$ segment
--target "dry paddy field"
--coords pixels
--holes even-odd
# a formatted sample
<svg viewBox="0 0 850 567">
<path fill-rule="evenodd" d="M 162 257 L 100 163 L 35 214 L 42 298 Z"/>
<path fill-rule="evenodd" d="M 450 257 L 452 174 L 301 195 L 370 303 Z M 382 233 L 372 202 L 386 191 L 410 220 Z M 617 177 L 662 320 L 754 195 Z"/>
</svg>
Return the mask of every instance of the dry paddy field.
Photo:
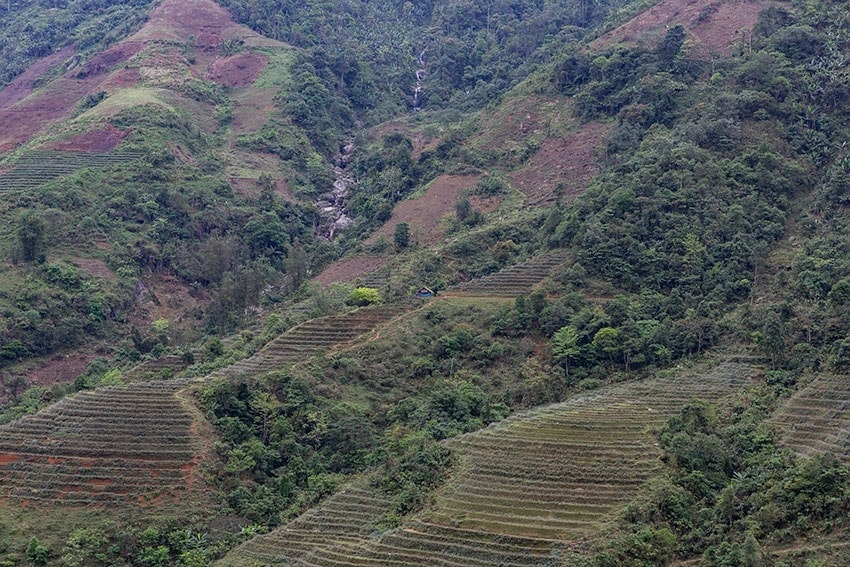
<svg viewBox="0 0 850 567">
<path fill-rule="evenodd" d="M 514 297 L 525 294 L 530 293 L 534 287 L 550 275 L 553 269 L 567 261 L 568 255 L 564 250 L 537 256 L 521 263 L 510 266 L 492 274 L 458 285 L 452 292 L 460 292 L 464 295 L 479 295 L 491 297 Z"/>
<path fill-rule="evenodd" d="M 312 319 L 289 330 L 271 341 L 255 354 L 211 374 L 209 378 L 227 377 L 232 378 L 247 374 L 265 373 L 279 370 L 295 363 L 301 362 L 320 352 L 353 344 L 358 338 L 377 329 L 403 313 L 407 307 L 387 305 L 363 308 L 344 314 Z"/>
<path fill-rule="evenodd" d="M 196 480 L 196 468 L 202 456 L 195 415 L 177 394 L 186 383 L 175 381 L 158 381 L 86 391 L 62 400 L 42 411 L 0 427 L 0 500 L 23 506 L 72 506 L 97 507 L 112 505 L 145 507 L 167 503 L 193 505 L 204 501 L 203 489 Z"/>
<path fill-rule="evenodd" d="M 782 432 L 781 442 L 801 454 L 809 456 L 821 452 L 831 452 L 846 461 L 850 460 L 850 377 L 837 375 L 821 374 L 800 390 L 786 402 L 773 419 Z"/>
<path fill-rule="evenodd" d="M 575 542 L 594 537 L 660 468 L 660 450 L 656 447 L 655 430 L 694 397 L 715 401 L 746 387 L 761 371 L 756 367 L 740 362 L 715 362 L 706 370 L 683 370 L 639 382 L 625 383 L 578 395 L 565 402 L 518 414 L 491 427 L 447 442 L 460 456 L 460 464 L 448 482 L 437 491 L 433 504 L 395 529 L 381 532 L 376 524 L 389 505 L 383 496 L 372 491 L 364 478 L 285 526 L 243 544 L 219 563 L 220 567 L 268 565 L 333 566 L 375 566 L 524 567 L 557 565 L 562 550 Z"/>
</svg>

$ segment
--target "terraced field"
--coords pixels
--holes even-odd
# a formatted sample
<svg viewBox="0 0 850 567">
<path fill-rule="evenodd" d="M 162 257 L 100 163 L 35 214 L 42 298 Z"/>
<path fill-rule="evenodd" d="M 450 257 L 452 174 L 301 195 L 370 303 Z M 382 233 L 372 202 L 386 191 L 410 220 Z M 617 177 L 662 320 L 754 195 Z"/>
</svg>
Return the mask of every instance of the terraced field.
<svg viewBox="0 0 850 567">
<path fill-rule="evenodd" d="M 9 169 L 0 174 L 0 192 L 33 188 L 63 176 L 71 174 L 83 168 L 101 168 L 134 160 L 139 158 L 141 154 L 137 152 L 117 152 L 101 153 L 57 151 L 37 151 L 25 154 L 16 160 Z"/>
<path fill-rule="evenodd" d="M 187 364 L 181 356 L 177 355 L 165 355 L 155 359 L 146 361 L 130 369 L 124 373 L 123 378 L 126 382 L 134 382 L 169 378 L 180 371 L 186 368 Z"/>
<path fill-rule="evenodd" d="M 312 319 L 293 328 L 271 341 L 255 354 L 232 365 L 212 373 L 209 377 L 236 377 L 243 374 L 263 373 L 278 370 L 286 366 L 303 361 L 322 351 L 352 343 L 357 338 L 372 331 L 405 311 L 405 306 L 388 305 L 362 308 L 345 314 Z"/>
<path fill-rule="evenodd" d="M 783 432 L 781 442 L 801 454 L 810 455 L 820 452 L 831 452 L 850 462 L 850 380 L 847 376 L 829 375 L 824 374 L 819 376 L 812 382 L 800 390 L 778 411 L 773 420 Z"/>
<path fill-rule="evenodd" d="M 514 416 L 498 424 L 448 442 L 460 455 L 461 463 L 449 482 L 438 490 L 434 504 L 418 516 L 407 520 L 400 528 L 381 533 L 373 532 L 374 518 L 380 517 L 380 496 L 359 489 L 353 493 L 345 491 L 279 530 L 247 542 L 219 563 L 220 567 L 240 567 L 253 565 L 356 566 L 379 565 L 479 567 L 505 566 L 525 567 L 557 565 L 562 550 L 570 542 L 594 536 L 660 467 L 653 429 L 695 397 L 714 401 L 747 385 L 759 370 L 747 363 L 719 362 L 705 372 L 684 371 L 645 381 L 618 385 L 579 395 L 568 401 Z"/>
<path fill-rule="evenodd" d="M 466 295 L 478 295 L 514 297 L 530 293 L 534 287 L 550 275 L 553 268 L 565 262 L 569 258 L 563 250 L 550 253 L 538 256 L 521 263 L 510 266 L 495 273 L 459 285 L 452 291 L 458 291 Z"/>
<path fill-rule="evenodd" d="M 180 381 L 140 382 L 126 387 L 109 387 L 83 392 L 60 401 L 40 412 L 0 427 L 0 499 L 15 501 L 25 505 L 64 505 L 87 506 L 120 503 L 123 507 L 133 503 L 142 506 L 155 503 L 202 500 L 203 496 L 195 478 L 195 469 L 201 455 L 193 415 L 175 394 L 186 384 Z"/>
</svg>

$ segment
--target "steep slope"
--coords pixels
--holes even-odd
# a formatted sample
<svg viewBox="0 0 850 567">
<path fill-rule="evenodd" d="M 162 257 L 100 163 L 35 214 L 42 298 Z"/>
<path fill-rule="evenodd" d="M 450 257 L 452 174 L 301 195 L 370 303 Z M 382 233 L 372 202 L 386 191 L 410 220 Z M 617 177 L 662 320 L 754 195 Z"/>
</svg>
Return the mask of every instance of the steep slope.
<svg viewBox="0 0 850 567">
<path fill-rule="evenodd" d="M 163 382 L 144 382 L 130 386 L 104 388 L 66 398 L 44 411 L 23 418 L 0 428 L 2 497 L 6 506 L 119 506 L 129 511 L 134 508 L 199 509 L 209 505 L 198 470 L 202 455 L 198 417 L 177 394 L 184 383 L 167 381 Z"/>
<path fill-rule="evenodd" d="M 611 514 L 634 497 L 661 465 L 653 431 L 694 397 L 715 401 L 750 385 L 761 369 L 745 364 L 721 361 L 703 371 L 680 371 L 634 383 L 617 385 L 578 395 L 565 402 L 522 413 L 481 431 L 447 441 L 460 457 L 460 463 L 448 482 L 436 492 L 432 505 L 400 527 L 381 533 L 379 527 L 381 496 L 372 489 L 363 494 L 363 484 L 344 489 L 327 502 L 277 530 L 247 542 L 217 564 L 224 566 L 262 565 L 438 565 L 510 566 L 556 565 L 561 547 L 595 535 L 611 518 Z M 329 537 L 317 538 L 311 534 L 319 532 Z"/>
<path fill-rule="evenodd" d="M 773 421 L 781 428 L 783 444 L 804 455 L 812 455 L 823 452 L 833 453 L 846 461 L 850 458 L 850 385 L 844 376 L 823 374 L 816 377 L 792 396 L 774 416 Z"/>
</svg>

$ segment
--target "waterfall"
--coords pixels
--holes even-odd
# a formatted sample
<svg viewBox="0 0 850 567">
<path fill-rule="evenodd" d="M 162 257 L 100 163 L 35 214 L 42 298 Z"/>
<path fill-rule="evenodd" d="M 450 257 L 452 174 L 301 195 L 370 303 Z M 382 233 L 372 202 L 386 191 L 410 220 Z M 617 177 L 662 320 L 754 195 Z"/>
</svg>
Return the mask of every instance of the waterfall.
<svg viewBox="0 0 850 567">
<path fill-rule="evenodd" d="M 317 200 L 316 204 L 320 211 L 320 218 L 316 228 L 316 234 L 329 240 L 333 240 L 335 233 L 349 226 L 352 222 L 351 218 L 345 213 L 345 208 L 350 189 L 355 183 L 354 177 L 346 170 L 354 148 L 354 139 L 352 138 L 342 145 L 334 167 L 334 175 L 335 179 L 331 190 L 321 195 Z"/>
<path fill-rule="evenodd" d="M 427 48 L 424 48 L 419 54 L 417 58 L 417 63 L 418 67 L 415 73 L 415 79 L 413 102 L 413 111 L 415 112 L 420 110 L 420 94 L 424 88 L 422 84 L 427 74 L 427 72 L 425 56 L 427 52 Z"/>
</svg>

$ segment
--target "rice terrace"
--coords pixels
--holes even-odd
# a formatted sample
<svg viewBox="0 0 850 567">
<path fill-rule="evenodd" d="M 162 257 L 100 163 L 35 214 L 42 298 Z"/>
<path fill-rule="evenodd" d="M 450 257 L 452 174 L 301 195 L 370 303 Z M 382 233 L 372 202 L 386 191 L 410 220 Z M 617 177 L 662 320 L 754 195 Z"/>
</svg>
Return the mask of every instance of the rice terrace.
<svg viewBox="0 0 850 567">
<path fill-rule="evenodd" d="M 850 565 L 850 233 L 847 192 L 850 175 L 850 19 L 841 0 L 432 0 L 424 3 L 399 0 L 10 0 L 0 4 L 0 567 L 270 567 L 275 566 L 500 567 L 817 567 Z"/>
</svg>

